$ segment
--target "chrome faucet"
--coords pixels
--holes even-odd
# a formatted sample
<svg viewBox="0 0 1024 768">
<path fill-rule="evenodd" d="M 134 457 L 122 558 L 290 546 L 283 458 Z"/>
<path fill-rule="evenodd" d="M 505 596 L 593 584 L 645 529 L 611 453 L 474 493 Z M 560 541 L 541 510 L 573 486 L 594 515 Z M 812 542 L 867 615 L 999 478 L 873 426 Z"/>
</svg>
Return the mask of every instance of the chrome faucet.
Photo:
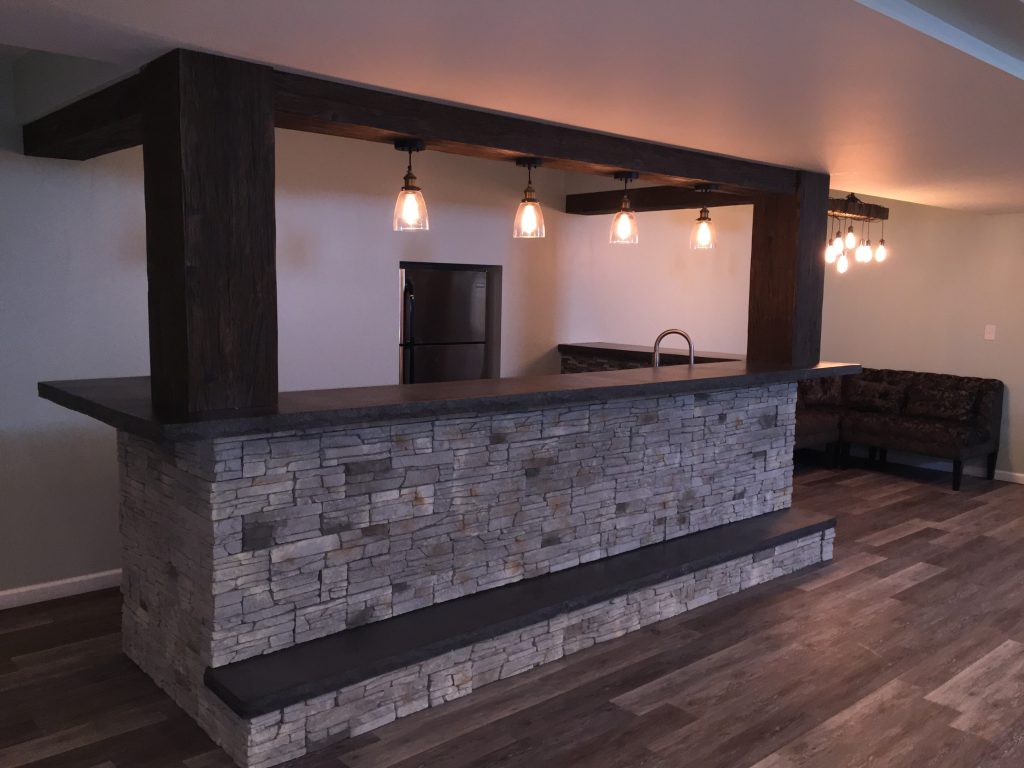
<svg viewBox="0 0 1024 768">
<path fill-rule="evenodd" d="M 658 335 L 653 347 L 652 364 L 656 369 L 660 364 L 660 345 L 663 339 L 670 335 L 678 335 L 686 339 L 689 349 L 689 366 L 695 365 L 695 353 L 692 340 L 688 333 L 679 329 L 668 329 Z"/>
</svg>

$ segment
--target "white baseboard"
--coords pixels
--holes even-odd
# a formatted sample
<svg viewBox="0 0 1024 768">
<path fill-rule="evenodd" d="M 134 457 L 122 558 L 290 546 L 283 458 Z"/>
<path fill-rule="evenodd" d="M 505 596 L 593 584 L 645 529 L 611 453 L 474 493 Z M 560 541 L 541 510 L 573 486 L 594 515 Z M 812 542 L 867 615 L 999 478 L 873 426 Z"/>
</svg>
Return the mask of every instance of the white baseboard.
<svg viewBox="0 0 1024 768">
<path fill-rule="evenodd" d="M 65 579 L 20 587 L 0 592 L 0 610 L 27 605 L 119 586 L 121 581 L 121 569 L 107 571 L 79 576 Z"/>
<path fill-rule="evenodd" d="M 996 470 L 995 475 L 995 479 L 1001 481 L 1019 484 L 1024 484 L 1024 473 L 1013 472 L 1002 470 Z M 974 477 L 985 477 L 985 469 L 971 468 L 965 468 L 964 473 Z"/>
</svg>

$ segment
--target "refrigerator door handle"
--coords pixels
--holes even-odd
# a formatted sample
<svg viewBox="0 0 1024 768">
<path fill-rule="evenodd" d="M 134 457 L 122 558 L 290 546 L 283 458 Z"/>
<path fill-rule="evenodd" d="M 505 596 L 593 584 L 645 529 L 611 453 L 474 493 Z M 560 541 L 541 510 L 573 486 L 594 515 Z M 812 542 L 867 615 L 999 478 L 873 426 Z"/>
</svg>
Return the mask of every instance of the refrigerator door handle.
<svg viewBox="0 0 1024 768">
<path fill-rule="evenodd" d="M 413 348 L 415 341 L 415 294 L 412 285 L 405 278 L 403 273 L 403 318 L 402 337 L 400 343 L 400 383 L 415 383 L 415 356 Z"/>
</svg>

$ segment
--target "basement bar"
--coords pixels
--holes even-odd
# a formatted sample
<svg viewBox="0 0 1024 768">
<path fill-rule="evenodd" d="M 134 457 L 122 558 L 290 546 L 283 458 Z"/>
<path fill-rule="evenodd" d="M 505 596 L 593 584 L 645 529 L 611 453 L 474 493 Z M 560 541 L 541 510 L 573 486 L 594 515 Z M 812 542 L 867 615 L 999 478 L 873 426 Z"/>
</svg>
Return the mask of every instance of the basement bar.
<svg viewBox="0 0 1024 768">
<path fill-rule="evenodd" d="M 141 143 L 144 153 L 150 336 L 150 376 L 39 383 L 39 396 L 116 428 L 120 466 L 124 651 L 239 763 L 248 768 L 274 766 L 730 594 L 832 559 L 835 520 L 791 506 L 797 381 L 858 373 L 861 366 L 819 360 L 828 176 L 386 93 L 181 49 L 156 60 L 132 77 L 24 127 L 25 153 L 80 161 Z M 403 261 L 402 384 L 279 392 L 274 191 L 274 127 L 387 143 L 410 152 L 406 184 L 414 208 L 397 210 L 395 227 L 420 228 L 412 154 L 422 149 L 587 173 L 656 185 L 636 189 L 637 211 L 690 206 L 723 206 L 753 205 L 747 349 L 743 355 L 598 343 L 561 343 L 561 374 L 501 378 L 495 324 L 500 307 L 500 267 L 443 264 L 445 285 L 461 285 L 481 308 L 472 324 L 479 336 L 443 345 L 426 337 L 435 268 Z M 567 194 L 564 211 L 582 216 L 615 213 L 623 194 Z"/>
</svg>

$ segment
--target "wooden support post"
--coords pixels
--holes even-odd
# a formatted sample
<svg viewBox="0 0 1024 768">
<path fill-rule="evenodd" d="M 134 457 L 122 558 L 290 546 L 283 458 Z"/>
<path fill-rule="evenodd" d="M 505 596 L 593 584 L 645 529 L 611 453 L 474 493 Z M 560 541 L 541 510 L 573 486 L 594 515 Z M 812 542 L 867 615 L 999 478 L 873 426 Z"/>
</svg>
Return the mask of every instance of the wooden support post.
<svg viewBox="0 0 1024 768">
<path fill-rule="evenodd" d="M 278 390 L 275 246 L 273 79 L 271 68 L 178 49 L 149 64 L 143 71 L 143 136 L 149 294 L 150 357 L 153 404 L 163 415 L 180 418 L 231 411 L 274 409 Z"/>
<path fill-rule="evenodd" d="M 786 364 L 796 366 L 814 366 L 820 361 L 820 346 L 824 272 L 823 251 L 826 237 L 829 176 L 825 174 L 800 171 L 796 191 L 792 194 L 759 194 L 754 203 L 749 304 L 747 359 L 753 363 Z"/>
</svg>

